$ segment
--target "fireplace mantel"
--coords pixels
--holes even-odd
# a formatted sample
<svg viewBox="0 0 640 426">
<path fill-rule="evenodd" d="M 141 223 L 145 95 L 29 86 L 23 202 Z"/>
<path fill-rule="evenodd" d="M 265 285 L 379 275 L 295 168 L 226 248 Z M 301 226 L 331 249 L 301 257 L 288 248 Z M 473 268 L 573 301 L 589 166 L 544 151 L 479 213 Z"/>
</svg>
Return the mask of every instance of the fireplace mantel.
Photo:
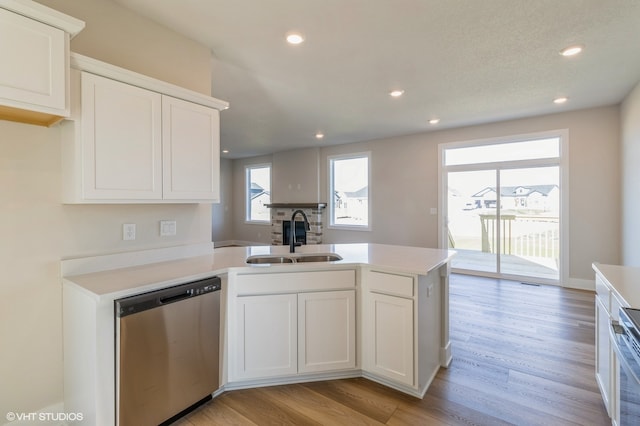
<svg viewBox="0 0 640 426">
<path fill-rule="evenodd" d="M 318 209 L 322 209 L 326 207 L 326 203 L 272 203 L 270 204 L 265 204 L 266 207 L 271 208 L 297 208 Z"/>
</svg>

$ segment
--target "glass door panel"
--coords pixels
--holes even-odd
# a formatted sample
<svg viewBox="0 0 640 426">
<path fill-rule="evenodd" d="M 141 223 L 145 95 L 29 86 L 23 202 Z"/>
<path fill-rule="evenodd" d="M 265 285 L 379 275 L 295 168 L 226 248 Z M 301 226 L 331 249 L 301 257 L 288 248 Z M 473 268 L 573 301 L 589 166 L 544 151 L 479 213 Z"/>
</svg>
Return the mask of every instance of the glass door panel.
<svg viewBox="0 0 640 426">
<path fill-rule="evenodd" d="M 461 270 L 479 271 L 494 273 L 498 273 L 497 254 L 497 248 L 498 240 L 494 238 L 495 230 L 491 221 L 485 221 L 484 216 L 496 216 L 496 200 L 497 174 L 496 170 L 447 172 L 448 187 L 447 206 L 447 227 L 449 248 L 457 250 L 457 254 L 452 261 L 452 267 Z"/>
<path fill-rule="evenodd" d="M 510 169 L 500 171 L 500 212 L 498 221 L 494 218 L 494 227 L 499 226 L 501 231 L 499 252 L 500 256 L 499 267 L 501 274 L 516 275 L 557 280 L 559 276 L 560 226 L 559 220 L 560 202 L 559 167 L 549 167 Z"/>
</svg>

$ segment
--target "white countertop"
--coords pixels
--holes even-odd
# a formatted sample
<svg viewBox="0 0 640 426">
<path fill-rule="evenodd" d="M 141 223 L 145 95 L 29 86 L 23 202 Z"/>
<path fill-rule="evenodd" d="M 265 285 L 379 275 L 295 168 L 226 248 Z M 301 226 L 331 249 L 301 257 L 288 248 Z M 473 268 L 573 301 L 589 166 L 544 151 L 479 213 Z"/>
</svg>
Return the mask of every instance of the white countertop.
<svg viewBox="0 0 640 426">
<path fill-rule="evenodd" d="M 289 246 L 269 246 L 225 247 L 213 249 L 210 254 L 160 262 L 63 277 L 65 283 L 78 286 L 97 299 L 113 299 L 181 283 L 226 273 L 232 270 L 239 272 L 279 272 L 313 270 L 333 268 L 337 265 L 368 265 L 388 271 L 424 275 L 446 263 L 454 256 L 455 252 L 448 250 L 377 244 L 327 244 L 323 245 L 307 245 L 296 248 L 296 253 L 338 253 L 343 259 L 339 261 L 269 265 L 265 264 L 248 265 L 245 259 L 251 255 L 272 254 L 289 254 Z"/>
<path fill-rule="evenodd" d="M 593 267 L 617 294 L 618 298 L 630 307 L 636 308 L 640 308 L 640 268 L 623 266 L 594 263 Z"/>
</svg>

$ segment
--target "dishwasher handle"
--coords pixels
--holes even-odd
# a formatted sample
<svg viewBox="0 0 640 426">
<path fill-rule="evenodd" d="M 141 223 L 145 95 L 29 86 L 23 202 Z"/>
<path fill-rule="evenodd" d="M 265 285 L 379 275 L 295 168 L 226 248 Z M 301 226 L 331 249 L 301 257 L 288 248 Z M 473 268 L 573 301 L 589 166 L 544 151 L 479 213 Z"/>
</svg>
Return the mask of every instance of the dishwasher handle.
<svg viewBox="0 0 640 426">
<path fill-rule="evenodd" d="M 217 276 L 208 278 L 171 287 L 116 300 L 115 303 L 115 311 L 116 317 L 121 318 L 148 310 L 161 307 L 173 303 L 221 290 L 221 279 Z"/>
<path fill-rule="evenodd" d="M 189 289 L 179 294 L 165 297 L 159 298 L 159 303 L 162 305 L 171 303 L 176 302 L 180 300 L 189 298 L 193 296 L 194 295 L 194 291 L 193 289 Z"/>
</svg>

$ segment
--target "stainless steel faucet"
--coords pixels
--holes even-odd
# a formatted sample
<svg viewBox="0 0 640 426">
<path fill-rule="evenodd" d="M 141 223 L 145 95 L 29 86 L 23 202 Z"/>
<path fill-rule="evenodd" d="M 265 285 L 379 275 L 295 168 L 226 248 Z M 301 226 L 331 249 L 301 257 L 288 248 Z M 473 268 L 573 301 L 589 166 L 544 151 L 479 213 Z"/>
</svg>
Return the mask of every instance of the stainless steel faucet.
<svg viewBox="0 0 640 426">
<path fill-rule="evenodd" d="M 299 212 L 302 216 L 304 221 L 305 227 L 305 232 L 310 231 L 310 227 L 307 216 L 303 211 L 299 209 L 293 212 L 290 223 L 290 233 L 289 237 L 290 247 L 290 253 L 295 253 L 295 245 L 301 245 L 300 243 L 296 243 L 295 236 L 295 217 Z"/>
</svg>

